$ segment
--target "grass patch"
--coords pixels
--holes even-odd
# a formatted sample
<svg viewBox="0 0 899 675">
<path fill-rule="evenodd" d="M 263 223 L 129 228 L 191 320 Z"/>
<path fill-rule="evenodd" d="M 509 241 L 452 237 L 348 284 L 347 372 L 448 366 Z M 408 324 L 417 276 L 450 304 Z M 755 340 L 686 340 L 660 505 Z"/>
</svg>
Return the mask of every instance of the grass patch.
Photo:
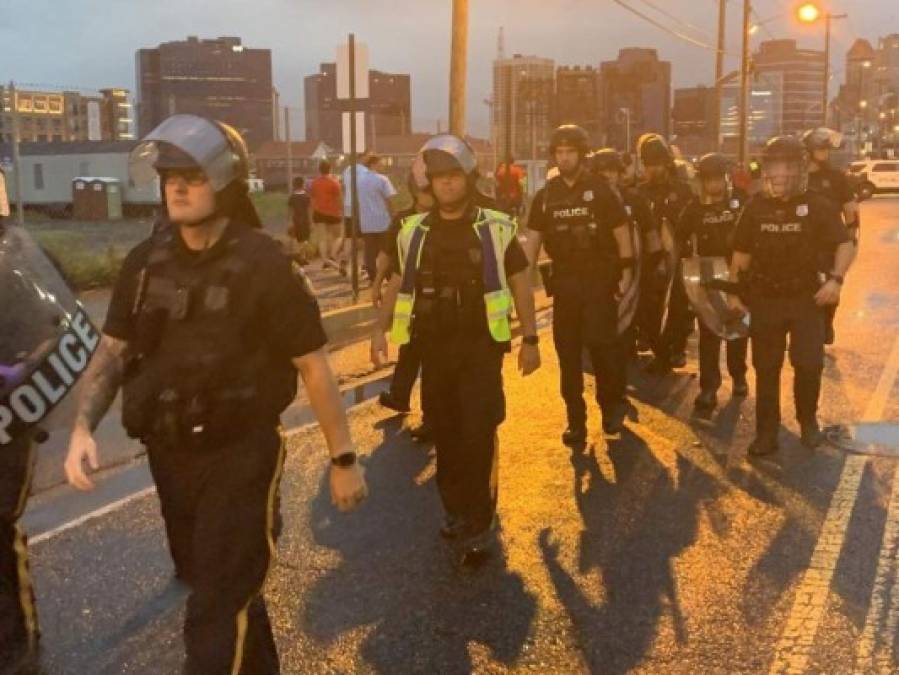
<svg viewBox="0 0 899 675">
<path fill-rule="evenodd" d="M 250 195 L 252 201 L 263 224 L 268 227 L 275 226 L 284 226 L 288 221 L 288 211 L 287 207 L 288 195 L 286 192 L 255 192 Z"/>
<path fill-rule="evenodd" d="M 113 285 L 118 275 L 126 253 L 110 244 L 105 250 L 93 249 L 85 244 L 84 239 L 73 232 L 35 232 L 37 240 L 59 264 L 70 284 L 77 290 L 82 290 Z"/>
</svg>

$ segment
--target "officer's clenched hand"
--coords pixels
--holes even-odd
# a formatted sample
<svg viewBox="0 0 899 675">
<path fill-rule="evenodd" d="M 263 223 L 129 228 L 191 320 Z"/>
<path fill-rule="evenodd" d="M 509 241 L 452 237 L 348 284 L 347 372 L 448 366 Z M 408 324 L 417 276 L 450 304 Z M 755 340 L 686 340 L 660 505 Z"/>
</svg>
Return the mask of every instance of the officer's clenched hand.
<svg viewBox="0 0 899 675">
<path fill-rule="evenodd" d="M 86 460 L 92 470 L 98 470 L 99 466 L 96 443 L 90 431 L 77 424 L 71 435 L 68 451 L 64 466 L 67 479 L 70 484 L 80 490 L 90 490 L 94 488 L 94 483 L 85 475 L 84 465 Z"/>
<path fill-rule="evenodd" d="M 363 501 L 368 495 L 368 490 L 364 476 L 364 470 L 358 463 L 348 467 L 332 466 L 330 472 L 330 485 L 332 502 L 339 510 L 344 512 L 351 511 Z"/>
<path fill-rule="evenodd" d="M 818 306 L 831 305 L 835 305 L 839 303 L 841 291 L 841 285 L 836 281 L 831 279 L 826 282 L 818 291 L 815 296 L 815 301 Z"/>
<path fill-rule="evenodd" d="M 370 357 L 373 364 L 378 368 L 382 367 L 389 357 L 387 340 L 384 332 L 377 330 L 372 333 L 370 349 Z"/>
<path fill-rule="evenodd" d="M 739 296 L 729 293 L 727 302 L 730 309 L 740 316 L 745 316 L 750 312 Z"/>
<path fill-rule="evenodd" d="M 518 356 L 518 366 L 519 370 L 523 376 L 528 376 L 539 368 L 541 364 L 541 359 L 538 346 L 523 343 L 520 348 Z"/>
</svg>

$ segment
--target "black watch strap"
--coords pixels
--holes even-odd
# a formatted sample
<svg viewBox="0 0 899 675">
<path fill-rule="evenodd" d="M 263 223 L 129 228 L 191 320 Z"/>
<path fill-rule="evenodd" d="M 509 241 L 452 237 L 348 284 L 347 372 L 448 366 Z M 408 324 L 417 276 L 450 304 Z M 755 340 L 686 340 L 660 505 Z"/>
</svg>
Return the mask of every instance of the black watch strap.
<svg viewBox="0 0 899 675">
<path fill-rule="evenodd" d="M 357 461 L 357 456 L 355 452 L 347 452 L 335 457 L 331 457 L 331 464 L 337 467 L 346 468 L 354 465 Z"/>
<path fill-rule="evenodd" d="M 537 346 L 539 343 L 539 336 L 535 335 L 528 336 L 523 336 L 523 343 L 532 346 Z"/>
<path fill-rule="evenodd" d="M 826 276 L 827 280 L 835 281 L 842 286 L 844 282 L 844 276 L 834 273 L 828 273 Z"/>
</svg>

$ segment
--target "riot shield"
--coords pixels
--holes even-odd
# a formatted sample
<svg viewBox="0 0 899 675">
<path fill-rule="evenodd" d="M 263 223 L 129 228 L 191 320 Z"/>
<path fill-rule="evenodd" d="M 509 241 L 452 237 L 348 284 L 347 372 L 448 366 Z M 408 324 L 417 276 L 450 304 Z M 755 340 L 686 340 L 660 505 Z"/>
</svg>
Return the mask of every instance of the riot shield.
<svg viewBox="0 0 899 675">
<path fill-rule="evenodd" d="M 618 301 L 618 334 L 620 335 L 626 332 L 632 325 L 638 308 L 640 296 L 640 283 L 642 268 L 642 246 L 640 233 L 636 222 L 632 217 L 629 221 L 629 229 L 632 245 L 634 264 L 631 283 L 623 292 Z"/>
<path fill-rule="evenodd" d="M 73 293 L 49 259 L 25 231 L 18 227 L 0 225 L 0 449 L 29 432 L 39 441 L 52 430 L 70 422 L 77 386 L 100 342 L 100 335 Z"/>
<path fill-rule="evenodd" d="M 681 261 L 681 271 L 684 287 L 692 309 L 707 328 L 716 335 L 726 340 L 733 340 L 747 337 L 749 333 L 748 319 L 733 312 L 727 302 L 727 294 L 723 289 L 729 278 L 729 265 L 724 257 L 694 256 Z"/>
<path fill-rule="evenodd" d="M 667 218 L 662 217 L 660 225 L 660 240 L 665 254 L 663 260 L 665 275 L 663 283 L 662 314 L 660 325 L 660 334 L 664 332 L 668 322 L 670 301 L 675 279 L 678 273 L 680 250 L 673 223 Z"/>
</svg>

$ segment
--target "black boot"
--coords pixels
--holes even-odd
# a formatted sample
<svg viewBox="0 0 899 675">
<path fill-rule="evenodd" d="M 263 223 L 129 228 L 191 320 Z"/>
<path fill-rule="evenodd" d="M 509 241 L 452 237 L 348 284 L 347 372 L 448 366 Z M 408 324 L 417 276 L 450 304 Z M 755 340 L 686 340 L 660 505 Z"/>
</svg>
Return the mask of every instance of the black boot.
<svg viewBox="0 0 899 675">
<path fill-rule="evenodd" d="M 626 416 L 627 409 L 624 403 L 620 403 L 607 412 L 603 410 L 603 417 L 602 424 L 603 430 L 606 435 L 616 435 L 621 433 L 624 429 L 624 423 Z"/>
<path fill-rule="evenodd" d="M 586 442 L 587 432 L 585 425 L 572 425 L 570 424 L 562 434 L 562 440 L 563 444 L 570 447 L 584 444 Z"/>
<path fill-rule="evenodd" d="M 769 455 L 775 453 L 779 450 L 778 442 L 776 433 L 759 433 L 748 449 L 748 456 L 757 457 Z"/>
<path fill-rule="evenodd" d="M 734 397 L 742 398 L 748 396 L 749 390 L 747 381 L 744 376 L 743 378 L 734 378 L 733 383 L 732 392 Z"/>
<path fill-rule="evenodd" d="M 410 410 L 408 403 L 404 404 L 393 397 L 389 391 L 382 391 L 379 396 L 379 404 L 382 406 L 400 413 L 408 413 Z"/>
<path fill-rule="evenodd" d="M 802 445 L 809 449 L 815 449 L 823 443 L 824 437 L 816 420 L 813 420 L 801 423 L 801 441 Z"/>
<path fill-rule="evenodd" d="M 687 361 L 686 354 L 682 352 L 678 352 L 680 353 L 673 354 L 670 359 L 670 366 L 675 369 L 680 369 L 686 367 Z"/>
<path fill-rule="evenodd" d="M 465 531 L 467 526 L 465 520 L 459 517 L 451 515 L 447 515 L 443 525 L 439 528 L 439 533 L 441 537 L 447 540 L 454 540 L 459 538 Z"/>
<path fill-rule="evenodd" d="M 712 391 L 703 391 L 695 399 L 692 417 L 699 422 L 709 422 L 717 405 L 717 400 L 716 393 Z"/>
</svg>

